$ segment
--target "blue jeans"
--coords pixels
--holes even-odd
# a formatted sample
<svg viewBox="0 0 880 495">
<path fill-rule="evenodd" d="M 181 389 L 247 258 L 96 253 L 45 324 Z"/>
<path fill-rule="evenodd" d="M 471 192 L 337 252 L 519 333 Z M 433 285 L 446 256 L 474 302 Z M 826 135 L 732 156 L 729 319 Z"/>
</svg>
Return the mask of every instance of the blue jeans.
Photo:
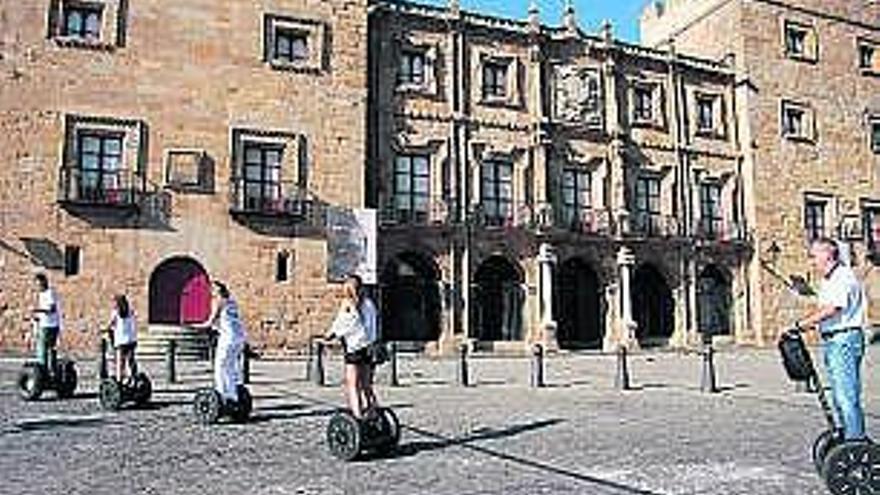
<svg viewBox="0 0 880 495">
<path fill-rule="evenodd" d="M 864 334 L 860 329 L 837 334 L 825 341 L 823 345 L 825 366 L 828 380 L 831 389 L 832 403 L 839 423 L 843 428 L 845 440 L 857 440 L 865 438 L 865 423 L 863 410 L 861 404 L 861 364 L 864 353 Z"/>
<path fill-rule="evenodd" d="M 49 369 L 55 363 L 50 363 L 51 353 L 55 348 L 59 331 L 58 327 L 39 327 L 36 342 L 36 354 L 37 362 Z"/>
</svg>

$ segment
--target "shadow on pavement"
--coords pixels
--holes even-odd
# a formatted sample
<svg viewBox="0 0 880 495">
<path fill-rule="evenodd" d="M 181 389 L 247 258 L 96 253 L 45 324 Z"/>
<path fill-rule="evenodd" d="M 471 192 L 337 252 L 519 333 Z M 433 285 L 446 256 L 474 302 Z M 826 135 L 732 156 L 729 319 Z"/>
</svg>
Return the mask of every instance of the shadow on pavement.
<svg viewBox="0 0 880 495">
<path fill-rule="evenodd" d="M 616 489 L 624 493 L 635 495 L 664 495 L 664 494 L 627 485 L 613 481 L 603 479 L 552 465 L 548 463 L 473 444 L 479 441 L 507 437 L 528 431 L 536 430 L 562 423 L 561 419 L 551 419 L 513 426 L 499 430 L 488 429 L 460 438 L 451 438 L 426 430 L 417 427 L 402 425 L 404 429 L 435 440 L 427 442 L 414 442 L 400 446 L 397 452 L 385 457 L 392 458 L 410 455 L 420 452 L 440 449 L 455 446 L 471 450 L 481 454 L 500 459 L 544 472 L 564 477 L 599 487 Z"/>
<path fill-rule="evenodd" d="M 73 428 L 97 426 L 105 422 L 104 418 L 96 417 L 87 417 L 83 418 L 51 418 L 25 421 L 17 423 L 14 427 L 20 432 L 29 432 L 46 431 L 64 428 Z"/>
</svg>

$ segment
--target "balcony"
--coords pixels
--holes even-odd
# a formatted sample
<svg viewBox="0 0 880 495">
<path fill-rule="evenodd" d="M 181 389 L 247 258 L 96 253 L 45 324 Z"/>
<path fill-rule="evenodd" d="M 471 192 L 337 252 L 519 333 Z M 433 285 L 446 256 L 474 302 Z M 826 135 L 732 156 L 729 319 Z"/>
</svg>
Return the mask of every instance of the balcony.
<svg viewBox="0 0 880 495">
<path fill-rule="evenodd" d="M 474 226 L 496 229 L 527 228 L 534 228 L 540 225 L 542 217 L 546 216 L 546 211 L 539 205 L 523 202 L 486 201 L 471 205 L 471 221 Z"/>
<path fill-rule="evenodd" d="M 294 223 L 312 223 L 317 220 L 318 213 L 317 202 L 312 194 L 305 188 L 293 181 L 284 181 L 273 183 L 262 183 L 246 182 L 242 177 L 231 181 L 230 194 L 230 213 L 237 219 L 256 219 L 275 220 Z"/>
<path fill-rule="evenodd" d="M 450 224 L 453 220 L 448 201 L 440 197 L 421 197 L 399 196 L 384 199 L 380 212 L 380 224 L 384 226 L 437 226 Z"/>
<path fill-rule="evenodd" d="M 610 235 L 613 231 L 613 225 L 612 218 L 609 212 L 604 210 L 588 208 L 584 209 L 562 208 L 556 207 L 553 211 L 553 223 L 554 227 L 570 232 L 585 235 Z"/>
<path fill-rule="evenodd" d="M 640 212 L 629 214 L 626 218 L 621 219 L 620 224 L 624 230 L 623 234 L 631 236 L 653 238 L 663 238 L 681 236 L 681 224 L 677 217 L 670 215 Z"/>
<path fill-rule="evenodd" d="M 708 219 L 700 219 L 697 223 L 697 227 L 694 233 L 696 239 L 705 243 L 727 243 L 748 242 L 749 236 L 744 223 L 740 222 L 731 222 L 719 219 L 710 220 Z"/>
<path fill-rule="evenodd" d="M 101 170 L 90 170 L 66 167 L 60 170 L 60 185 L 58 203 L 66 208 L 85 211 L 126 212 L 138 212 L 143 195 L 145 182 L 143 176 L 133 170 L 121 169 L 111 171 Z"/>
</svg>

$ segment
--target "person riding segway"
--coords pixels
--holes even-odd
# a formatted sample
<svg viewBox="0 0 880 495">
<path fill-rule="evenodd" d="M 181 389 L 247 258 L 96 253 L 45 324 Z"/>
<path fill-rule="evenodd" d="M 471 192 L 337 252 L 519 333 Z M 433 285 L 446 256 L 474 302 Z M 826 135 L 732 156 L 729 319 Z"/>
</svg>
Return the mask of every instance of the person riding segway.
<svg viewBox="0 0 880 495">
<path fill-rule="evenodd" d="M 74 361 L 67 359 L 58 359 L 56 347 L 61 329 L 61 310 L 59 298 L 54 290 L 50 286 L 46 275 L 41 273 L 34 276 L 38 291 L 37 305 L 33 312 L 33 326 L 32 337 L 35 342 L 36 360 L 27 362 L 19 374 L 17 381 L 21 396 L 25 400 L 37 400 L 45 389 L 55 389 L 59 398 L 68 398 L 73 396 L 77 385 L 77 374 Z"/>
<path fill-rule="evenodd" d="M 126 296 L 121 294 L 114 297 L 114 306 L 107 327 L 107 332 L 115 351 L 115 376 L 102 379 L 99 391 L 99 399 L 103 408 L 109 410 L 118 410 L 124 402 L 133 402 L 138 406 L 144 406 L 149 400 L 152 393 L 152 385 L 148 376 L 142 372 L 138 372 L 135 353 L 137 345 L 136 318 Z M 126 378 L 124 371 L 127 366 L 128 374 Z"/>
<path fill-rule="evenodd" d="M 222 416 L 228 416 L 237 422 L 246 422 L 252 411 L 252 398 L 248 389 L 243 383 L 241 368 L 241 355 L 245 347 L 246 335 L 244 325 L 241 319 L 238 305 L 225 283 L 214 281 L 214 308 L 208 321 L 197 326 L 197 328 L 216 328 L 218 332 L 214 363 L 214 386 L 197 391 L 194 401 L 194 411 L 199 422 L 206 424 L 216 423 Z"/>
<path fill-rule="evenodd" d="M 400 437 L 400 424 L 392 409 L 380 407 L 373 388 L 374 367 L 379 363 L 377 358 L 381 353 L 376 350 L 382 344 L 377 341 L 377 311 L 374 304 L 364 291 L 360 277 L 351 274 L 342 287 L 342 300 L 340 308 L 325 339 L 340 339 L 343 345 L 345 370 L 343 383 L 348 409 L 339 411 L 330 418 L 326 434 L 329 448 L 332 454 L 340 459 L 349 461 L 368 451 L 385 453 L 397 447 Z"/>
</svg>

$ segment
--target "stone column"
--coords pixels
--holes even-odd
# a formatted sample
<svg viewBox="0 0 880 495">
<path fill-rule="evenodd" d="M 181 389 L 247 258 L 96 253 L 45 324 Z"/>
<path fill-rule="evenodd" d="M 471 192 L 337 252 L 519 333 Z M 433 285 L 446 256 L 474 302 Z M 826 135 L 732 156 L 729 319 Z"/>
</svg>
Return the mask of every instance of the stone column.
<svg viewBox="0 0 880 495">
<path fill-rule="evenodd" d="M 540 328 L 543 335 L 539 338 L 547 348 L 554 348 L 558 345 L 556 336 L 557 324 L 553 312 L 553 273 L 557 258 L 553 248 L 550 244 L 544 243 L 539 246 L 539 253 L 537 259 L 539 266 L 539 314 Z"/>
<path fill-rule="evenodd" d="M 632 314 L 631 291 L 631 285 L 630 280 L 632 267 L 635 263 L 635 257 L 631 250 L 627 247 L 621 246 L 617 254 L 617 261 L 619 273 L 620 295 L 621 299 L 620 303 L 621 313 L 619 321 L 618 338 L 618 344 L 631 349 L 639 347 L 636 337 L 637 324 L 634 320 Z"/>
</svg>

